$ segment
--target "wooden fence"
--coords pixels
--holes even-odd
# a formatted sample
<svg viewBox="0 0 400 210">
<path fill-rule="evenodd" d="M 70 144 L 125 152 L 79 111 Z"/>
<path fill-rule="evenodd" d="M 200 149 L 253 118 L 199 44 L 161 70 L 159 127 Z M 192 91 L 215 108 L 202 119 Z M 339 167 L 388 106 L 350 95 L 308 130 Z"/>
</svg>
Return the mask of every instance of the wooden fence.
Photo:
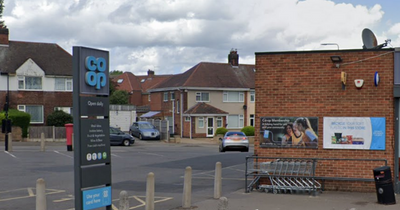
<svg viewBox="0 0 400 210">
<path fill-rule="evenodd" d="M 45 126 L 33 126 L 29 127 L 29 139 L 40 139 L 41 137 L 41 133 L 44 133 L 46 139 L 61 140 L 65 140 L 66 138 L 66 131 L 65 127 Z"/>
</svg>

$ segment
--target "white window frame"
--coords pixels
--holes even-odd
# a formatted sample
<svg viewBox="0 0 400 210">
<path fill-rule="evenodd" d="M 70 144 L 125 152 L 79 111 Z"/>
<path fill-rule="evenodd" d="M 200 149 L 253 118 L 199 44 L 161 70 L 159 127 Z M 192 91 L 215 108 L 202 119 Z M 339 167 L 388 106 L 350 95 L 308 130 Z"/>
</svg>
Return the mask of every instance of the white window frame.
<svg viewBox="0 0 400 210">
<path fill-rule="evenodd" d="M 175 99 L 175 93 L 174 92 L 170 92 L 170 96 L 171 94 L 170 99 L 172 101 L 176 100 Z"/>
<path fill-rule="evenodd" d="M 196 102 L 210 102 L 210 96 L 209 92 L 196 92 Z M 204 98 L 207 94 L 208 100 L 205 100 Z"/>
<path fill-rule="evenodd" d="M 73 114 L 72 109 L 72 107 L 54 107 L 54 111 L 59 110 L 63 111 L 68 114 L 72 115 Z"/>
<path fill-rule="evenodd" d="M 34 90 L 32 91 L 42 90 L 43 88 L 43 81 L 42 77 L 25 76 L 19 75 L 18 78 L 18 89 L 21 90 Z M 35 89 L 33 88 L 27 88 L 26 81 L 27 78 L 40 78 L 40 88 Z"/>
<path fill-rule="evenodd" d="M 148 100 L 150 103 L 151 99 L 151 94 L 149 94 L 148 96 Z"/>
<path fill-rule="evenodd" d="M 249 125 L 254 127 L 255 121 L 255 115 L 254 114 L 250 114 L 249 121 Z"/>
<path fill-rule="evenodd" d="M 198 128 L 204 128 L 204 117 L 198 117 Z"/>
<path fill-rule="evenodd" d="M 230 128 L 235 128 L 235 129 L 239 128 L 243 128 L 244 126 L 244 116 L 242 115 L 235 114 L 237 115 L 228 115 L 227 121 L 228 127 L 227 125 L 228 130 Z M 230 117 L 231 119 L 233 118 L 237 118 L 237 123 L 236 125 L 232 125 L 230 122 Z"/>
<path fill-rule="evenodd" d="M 31 116 L 31 120 L 30 124 L 43 124 L 44 122 L 44 107 L 41 105 L 19 105 L 17 106 L 19 111 L 22 111 L 27 113 L 29 112 L 26 112 L 27 107 L 41 107 L 41 115 L 42 113 L 40 121 L 32 122 L 32 118 Z"/>
<path fill-rule="evenodd" d="M 72 79 L 68 78 L 55 78 L 55 83 L 54 87 L 55 91 L 72 91 L 73 86 L 72 81 Z M 62 89 L 57 89 L 57 81 L 59 81 L 60 80 L 64 80 L 64 85 Z"/>
<path fill-rule="evenodd" d="M 250 91 L 250 102 L 255 102 L 255 91 Z"/>
<path fill-rule="evenodd" d="M 191 117 L 186 116 L 185 118 L 185 122 L 190 122 L 191 118 L 190 120 Z"/>
<path fill-rule="evenodd" d="M 180 111 L 180 102 L 178 99 L 176 102 L 176 111 L 179 115 Z"/>
<path fill-rule="evenodd" d="M 164 92 L 163 100 L 164 102 L 168 101 L 168 95 L 169 93 L 168 92 Z"/>
<path fill-rule="evenodd" d="M 224 91 L 223 94 L 223 102 L 244 102 L 244 92 L 238 91 Z M 233 94 L 235 95 L 235 99 L 237 96 L 238 100 L 233 100 L 232 97 L 233 99 Z M 231 97 L 228 96 L 232 95 L 231 96 Z"/>
<path fill-rule="evenodd" d="M 216 121 L 217 128 L 223 127 L 223 121 L 222 117 L 218 117 L 217 116 Z"/>
</svg>

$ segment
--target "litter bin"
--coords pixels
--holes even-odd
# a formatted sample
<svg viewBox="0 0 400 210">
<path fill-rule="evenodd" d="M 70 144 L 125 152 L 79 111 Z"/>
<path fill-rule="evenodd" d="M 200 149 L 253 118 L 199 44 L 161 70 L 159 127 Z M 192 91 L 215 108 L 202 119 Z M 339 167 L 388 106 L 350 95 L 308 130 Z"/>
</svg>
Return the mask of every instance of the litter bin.
<svg viewBox="0 0 400 210">
<path fill-rule="evenodd" d="M 383 204 L 394 204 L 396 203 L 393 184 L 391 173 L 391 170 L 389 166 L 384 166 L 373 169 L 374 178 L 376 187 L 376 191 L 377 195 L 378 203 Z"/>
</svg>

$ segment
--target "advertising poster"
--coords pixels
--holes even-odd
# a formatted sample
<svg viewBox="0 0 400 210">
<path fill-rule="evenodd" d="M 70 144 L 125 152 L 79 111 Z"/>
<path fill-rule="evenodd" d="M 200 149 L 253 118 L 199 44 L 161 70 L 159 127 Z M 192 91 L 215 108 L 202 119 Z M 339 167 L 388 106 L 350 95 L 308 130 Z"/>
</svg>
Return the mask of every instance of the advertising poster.
<svg viewBox="0 0 400 210">
<path fill-rule="evenodd" d="M 323 149 L 353 149 L 376 150 L 385 150 L 385 138 L 386 122 L 385 118 L 373 117 L 324 117 L 323 124 Z"/>
<path fill-rule="evenodd" d="M 260 147 L 284 147 L 307 148 L 318 148 L 318 117 L 261 117 L 260 122 L 261 122 L 260 131 Z"/>
</svg>

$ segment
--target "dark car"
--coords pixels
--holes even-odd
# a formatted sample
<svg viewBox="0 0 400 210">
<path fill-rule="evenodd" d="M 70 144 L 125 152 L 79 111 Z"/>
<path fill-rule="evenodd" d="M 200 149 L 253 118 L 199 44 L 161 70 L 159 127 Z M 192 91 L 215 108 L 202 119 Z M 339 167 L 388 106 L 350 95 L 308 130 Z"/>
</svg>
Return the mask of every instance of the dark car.
<svg viewBox="0 0 400 210">
<path fill-rule="evenodd" d="M 133 145 L 135 141 L 134 137 L 126 133 L 125 133 L 119 129 L 114 127 L 110 127 L 110 144 L 113 145 L 117 145 L 130 146 L 132 143 Z"/>
<path fill-rule="evenodd" d="M 249 142 L 247 136 L 242 132 L 230 131 L 225 134 L 224 137 L 219 139 L 220 140 L 219 145 L 219 150 L 220 152 L 224 152 L 230 150 L 236 150 L 244 152 L 248 152 L 249 150 Z"/>
<path fill-rule="evenodd" d="M 142 140 L 147 139 L 153 139 L 160 140 L 160 133 L 151 123 L 144 121 L 140 121 L 138 122 L 134 122 L 130 128 L 130 134 L 133 136 L 137 137 Z"/>
</svg>

